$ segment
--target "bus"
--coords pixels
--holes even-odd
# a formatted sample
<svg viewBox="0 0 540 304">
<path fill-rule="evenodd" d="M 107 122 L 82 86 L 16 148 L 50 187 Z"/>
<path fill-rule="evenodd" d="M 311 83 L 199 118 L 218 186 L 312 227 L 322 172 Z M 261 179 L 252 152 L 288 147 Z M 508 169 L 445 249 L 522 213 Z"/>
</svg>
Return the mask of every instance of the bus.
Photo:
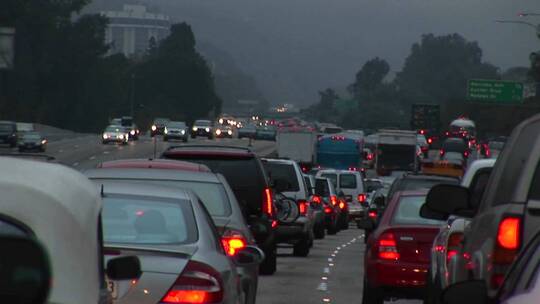
<svg viewBox="0 0 540 304">
<path fill-rule="evenodd" d="M 363 159 L 364 137 L 363 132 L 351 132 L 353 133 L 341 132 L 343 133 L 330 134 L 321 136 L 318 140 L 317 147 L 317 163 L 320 168 L 331 168 L 341 170 L 361 171 Z"/>
</svg>

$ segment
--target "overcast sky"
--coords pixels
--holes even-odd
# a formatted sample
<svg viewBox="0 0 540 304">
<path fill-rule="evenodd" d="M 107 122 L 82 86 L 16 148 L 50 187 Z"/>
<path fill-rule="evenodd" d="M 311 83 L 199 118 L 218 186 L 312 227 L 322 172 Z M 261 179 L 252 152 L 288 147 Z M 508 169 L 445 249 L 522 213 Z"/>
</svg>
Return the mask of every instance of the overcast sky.
<svg viewBox="0 0 540 304">
<path fill-rule="evenodd" d="M 198 39 L 208 42 L 230 53 L 239 67 L 255 77 L 266 97 L 273 103 L 289 103 L 308 104 L 317 101 L 317 91 L 329 87 L 343 87 L 352 82 L 354 75 L 366 60 L 376 56 L 386 59 L 390 63 L 392 72 L 400 70 L 413 42 L 419 41 L 421 35 L 425 33 L 445 34 L 457 32 L 470 40 L 477 40 L 484 53 L 485 60 L 503 68 L 528 65 L 528 56 L 531 51 L 540 49 L 540 39 L 536 38 L 534 30 L 522 25 L 496 24 L 495 19 L 526 20 L 540 24 L 540 17 L 521 18 L 517 17 L 518 12 L 527 11 L 540 12 L 540 0 L 311 0 L 152 0 L 177 21 L 185 20 L 192 25 Z"/>
</svg>

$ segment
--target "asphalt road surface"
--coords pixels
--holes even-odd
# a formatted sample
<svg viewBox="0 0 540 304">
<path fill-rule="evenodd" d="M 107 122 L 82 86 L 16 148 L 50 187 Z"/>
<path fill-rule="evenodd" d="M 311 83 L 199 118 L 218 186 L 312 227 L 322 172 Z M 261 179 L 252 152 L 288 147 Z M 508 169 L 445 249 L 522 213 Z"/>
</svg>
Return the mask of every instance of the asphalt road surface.
<svg viewBox="0 0 540 304">
<path fill-rule="evenodd" d="M 347 304 L 352 303 L 361 303 L 363 276 L 363 257 L 365 246 L 363 240 L 364 232 L 351 225 L 350 229 L 342 231 L 333 236 L 328 236 L 323 240 L 316 240 L 308 258 L 293 257 L 292 252 L 292 247 L 283 247 L 278 250 L 278 268 L 276 274 L 272 276 L 260 276 L 257 304 L 280 304 L 337 303 Z M 162 152 L 170 146 L 185 144 L 181 142 L 163 142 L 160 136 L 154 139 L 147 136 L 141 136 L 140 140 L 124 145 L 111 144 L 103 145 L 98 135 L 76 134 L 65 133 L 50 139 L 45 155 L 53 156 L 60 163 L 81 170 L 93 168 L 99 163 L 111 160 L 133 158 L 148 158 L 159 157 Z M 201 144 L 247 146 L 250 140 L 244 139 L 222 139 L 210 140 L 202 138 L 192 140 L 187 144 Z M 275 151 L 275 143 L 268 141 L 253 141 L 251 149 L 263 157 Z M 6 147 L 0 147 L 0 153 L 11 153 L 17 151 Z M 400 301 L 391 303 L 405 304 L 420 303 L 420 301 Z"/>
</svg>

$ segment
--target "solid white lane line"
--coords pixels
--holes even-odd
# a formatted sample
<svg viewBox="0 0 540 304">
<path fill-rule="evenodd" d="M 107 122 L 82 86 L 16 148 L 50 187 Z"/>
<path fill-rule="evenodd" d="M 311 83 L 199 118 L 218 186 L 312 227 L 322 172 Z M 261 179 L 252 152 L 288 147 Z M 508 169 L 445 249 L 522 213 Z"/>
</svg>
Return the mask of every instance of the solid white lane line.
<svg viewBox="0 0 540 304">
<path fill-rule="evenodd" d="M 97 157 L 93 156 L 92 156 L 88 159 L 91 160 L 93 160 Z"/>
<path fill-rule="evenodd" d="M 79 164 L 80 163 L 77 162 L 73 163 L 73 166 L 78 166 Z"/>
<path fill-rule="evenodd" d="M 327 291 L 327 283 L 325 282 L 321 282 L 318 287 L 317 290 L 323 291 Z"/>
</svg>

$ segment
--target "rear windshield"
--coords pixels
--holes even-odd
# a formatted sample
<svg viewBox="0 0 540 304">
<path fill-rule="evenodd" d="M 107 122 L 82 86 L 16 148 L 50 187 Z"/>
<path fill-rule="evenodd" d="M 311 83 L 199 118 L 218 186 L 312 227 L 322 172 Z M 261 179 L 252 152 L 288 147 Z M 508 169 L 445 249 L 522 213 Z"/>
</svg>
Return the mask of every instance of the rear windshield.
<svg viewBox="0 0 540 304">
<path fill-rule="evenodd" d="M 441 179 L 415 179 L 409 178 L 411 179 L 405 179 L 400 182 L 397 191 L 418 190 L 426 189 L 430 189 L 434 186 L 440 184 L 458 184 L 459 182 L 458 180 L 448 179 L 447 180 Z"/>
<path fill-rule="evenodd" d="M 375 191 L 383 187 L 383 183 L 381 181 L 373 180 L 367 180 L 364 182 L 366 187 L 366 191 L 369 192 Z"/>
<path fill-rule="evenodd" d="M 300 190 L 297 175 L 293 164 L 286 164 L 271 162 L 264 162 L 263 164 L 270 179 L 274 181 L 277 180 L 283 180 L 289 183 L 289 188 L 286 192 L 291 191 L 295 192 Z"/>
<path fill-rule="evenodd" d="M 456 140 L 458 141 L 453 140 L 451 141 L 445 141 L 443 144 L 443 149 L 447 151 L 451 151 L 464 152 L 466 149 L 467 148 L 465 142 L 461 140 Z"/>
<path fill-rule="evenodd" d="M 323 197 L 327 197 L 330 195 L 330 191 L 329 186 L 327 181 L 322 179 L 316 179 L 315 186 L 315 194 Z"/>
<path fill-rule="evenodd" d="M 119 127 L 107 127 L 105 131 L 106 132 L 120 132 L 121 130 L 121 128 Z"/>
<path fill-rule="evenodd" d="M 187 125 L 183 122 L 172 122 L 167 125 L 171 128 L 185 128 L 186 126 Z"/>
<path fill-rule="evenodd" d="M 256 158 L 225 159 L 213 158 L 207 158 L 191 155 L 181 156 L 183 155 L 175 155 L 170 158 L 188 160 L 192 162 L 203 164 L 210 168 L 212 172 L 223 174 L 227 180 L 241 206 L 249 208 L 249 213 L 259 213 L 262 205 L 263 193 L 266 183 L 263 170 L 259 165 Z"/>
<path fill-rule="evenodd" d="M 321 174 L 321 176 L 327 178 L 331 181 L 335 188 L 336 186 L 337 188 L 337 174 L 327 173 L 323 173 L 325 174 Z"/>
<path fill-rule="evenodd" d="M 108 243 L 144 245 L 158 245 L 181 244 L 193 243 L 197 241 L 198 237 L 193 210 L 190 202 L 186 200 L 175 200 L 129 196 L 106 196 L 103 200 L 103 209 L 102 213 L 104 241 Z"/>
<path fill-rule="evenodd" d="M 489 144 L 488 145 L 490 149 L 498 150 L 502 150 L 504 147 L 505 143 L 503 142 L 489 142 Z"/>
<path fill-rule="evenodd" d="M 36 133 L 27 133 L 23 135 L 23 139 L 34 140 L 40 140 L 41 138 L 40 134 Z"/>
<path fill-rule="evenodd" d="M 309 177 L 306 176 L 305 175 L 304 180 L 308 188 L 308 192 L 310 196 L 311 195 L 313 194 L 313 184 L 312 186 L 311 181 Z"/>
<path fill-rule="evenodd" d="M 341 174 L 339 184 L 340 182 L 340 188 L 355 189 L 357 188 L 357 179 L 355 175 L 351 174 Z"/>
<path fill-rule="evenodd" d="M 421 206 L 425 203 L 425 196 L 405 196 L 401 198 L 395 211 L 392 220 L 393 224 L 404 225 L 441 225 L 444 221 L 433 220 L 420 217 L 420 210 Z"/>
</svg>

